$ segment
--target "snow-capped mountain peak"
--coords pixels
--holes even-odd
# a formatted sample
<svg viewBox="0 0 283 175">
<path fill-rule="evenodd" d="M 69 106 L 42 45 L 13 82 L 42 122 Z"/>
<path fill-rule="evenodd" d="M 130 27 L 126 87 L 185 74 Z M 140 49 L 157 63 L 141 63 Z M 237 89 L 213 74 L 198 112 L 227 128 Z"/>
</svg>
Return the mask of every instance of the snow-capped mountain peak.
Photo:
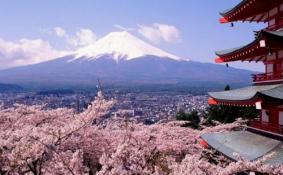
<svg viewBox="0 0 283 175">
<path fill-rule="evenodd" d="M 75 58 L 85 58 L 90 60 L 95 59 L 107 55 L 112 57 L 117 62 L 122 59 L 125 60 L 130 60 L 136 58 L 143 57 L 141 56 L 151 55 L 161 57 L 165 57 L 176 60 L 181 60 L 181 58 L 172 54 L 166 52 L 151 45 L 147 43 L 127 32 L 123 31 L 124 32 L 112 32 L 110 33 L 93 44 L 84 48 L 79 49 L 75 54 Z"/>
</svg>

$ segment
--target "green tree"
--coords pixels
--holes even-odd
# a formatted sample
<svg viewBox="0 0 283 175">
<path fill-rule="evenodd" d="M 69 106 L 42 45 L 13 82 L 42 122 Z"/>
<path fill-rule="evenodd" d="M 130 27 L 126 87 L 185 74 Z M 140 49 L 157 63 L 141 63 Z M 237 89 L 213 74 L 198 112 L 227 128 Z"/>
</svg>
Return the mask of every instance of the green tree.
<svg viewBox="0 0 283 175">
<path fill-rule="evenodd" d="M 218 121 L 222 123 L 229 123 L 233 122 L 238 118 L 248 119 L 252 119 L 256 118 L 259 114 L 259 111 L 257 110 L 253 107 L 240 107 L 234 106 L 216 105 L 211 105 L 213 106 L 209 106 L 206 111 L 205 117 L 209 123 L 213 120 Z"/>
<path fill-rule="evenodd" d="M 224 89 L 226 91 L 232 90 L 231 89 L 229 85 L 228 85 L 226 85 Z"/>
<path fill-rule="evenodd" d="M 199 128 L 200 118 L 200 117 L 197 111 L 195 110 L 193 110 L 193 111 L 189 113 L 185 113 L 184 111 L 179 111 L 176 116 L 176 120 L 187 121 L 191 122 L 186 125 L 184 126 L 188 126 L 191 127 L 195 129 Z"/>
</svg>

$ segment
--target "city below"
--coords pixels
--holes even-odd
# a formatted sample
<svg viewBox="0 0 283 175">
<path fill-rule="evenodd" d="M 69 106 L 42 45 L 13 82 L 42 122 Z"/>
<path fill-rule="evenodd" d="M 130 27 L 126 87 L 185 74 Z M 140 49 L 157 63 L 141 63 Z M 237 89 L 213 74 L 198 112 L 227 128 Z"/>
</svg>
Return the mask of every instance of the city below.
<svg viewBox="0 0 283 175">
<path fill-rule="evenodd" d="M 117 101 L 110 111 L 107 117 L 124 117 L 126 116 L 139 122 L 142 122 L 146 124 L 152 124 L 161 121 L 174 119 L 178 111 L 182 111 L 186 112 L 197 111 L 201 114 L 208 106 L 207 101 L 209 96 L 205 95 L 196 95 L 188 93 L 174 92 L 127 92 L 121 92 L 117 91 L 108 91 L 103 95 L 108 99 L 114 99 Z M 87 107 L 95 98 L 97 92 L 75 92 L 71 90 L 60 90 L 55 91 L 28 92 L 14 93 L 10 92 L 0 93 L 0 102 L 4 108 L 11 107 L 16 104 L 35 105 L 43 105 L 45 109 L 51 109 L 62 108 L 64 107 L 73 109 L 78 113 L 84 111 Z"/>
</svg>

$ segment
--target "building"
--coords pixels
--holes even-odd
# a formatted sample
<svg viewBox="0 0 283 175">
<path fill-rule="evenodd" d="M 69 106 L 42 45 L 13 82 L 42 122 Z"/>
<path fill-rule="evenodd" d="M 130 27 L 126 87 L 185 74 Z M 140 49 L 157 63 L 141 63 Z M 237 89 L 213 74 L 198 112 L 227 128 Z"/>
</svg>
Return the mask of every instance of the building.
<svg viewBox="0 0 283 175">
<path fill-rule="evenodd" d="M 209 93 L 210 97 L 209 104 L 216 104 L 240 106 L 253 106 L 262 111 L 258 120 L 252 121 L 250 122 L 250 126 L 259 129 L 272 132 L 279 134 L 283 134 L 283 54 L 283 0 L 244 0 L 232 9 L 221 13 L 220 23 L 232 23 L 237 21 L 260 22 L 264 22 L 268 24 L 267 28 L 260 30 L 262 31 L 255 32 L 255 40 L 249 44 L 240 47 L 216 52 L 217 57 L 214 61 L 218 63 L 226 63 L 234 61 L 259 62 L 263 62 L 265 66 L 265 73 L 262 74 L 252 75 L 252 86 L 240 89 L 222 92 L 215 92 Z"/>
<path fill-rule="evenodd" d="M 210 99 L 208 101 L 210 105 L 252 106 L 261 111 L 258 119 L 249 122 L 248 130 L 223 133 L 214 133 L 202 135 L 203 141 L 210 146 L 220 152 L 232 159 L 236 160 L 237 158 L 233 156 L 234 151 L 248 160 L 255 160 L 271 152 L 275 152 L 275 156 L 267 163 L 278 164 L 283 164 L 283 72 L 283 0 L 242 0 L 238 5 L 226 11 L 221 13 L 220 23 L 230 23 L 234 27 L 234 23 L 239 21 L 246 22 L 260 22 L 267 23 L 267 27 L 254 33 L 256 39 L 248 44 L 243 46 L 216 52 L 217 57 L 215 60 L 216 63 L 228 63 L 233 61 L 254 62 L 263 62 L 265 66 L 265 72 L 262 74 L 252 75 L 252 86 L 238 89 L 220 92 L 209 92 Z"/>
</svg>

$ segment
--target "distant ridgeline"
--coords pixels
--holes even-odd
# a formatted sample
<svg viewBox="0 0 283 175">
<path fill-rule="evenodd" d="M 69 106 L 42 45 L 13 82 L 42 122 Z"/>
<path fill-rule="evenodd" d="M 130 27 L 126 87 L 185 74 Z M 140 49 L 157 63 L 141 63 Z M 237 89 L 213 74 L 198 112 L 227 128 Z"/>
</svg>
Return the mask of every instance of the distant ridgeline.
<svg viewBox="0 0 283 175">
<path fill-rule="evenodd" d="M 240 86 L 247 86 L 250 82 L 250 75 L 255 73 L 250 71 L 237 69 L 230 67 L 208 63 L 204 63 L 193 61 L 174 55 L 155 47 L 148 43 L 127 32 L 112 32 L 92 45 L 78 50 L 74 53 L 58 58 L 36 64 L 21 66 L 3 70 L 0 70 L 0 82 L 10 84 L 17 84 L 27 89 L 38 90 L 61 89 L 94 89 L 97 84 L 97 79 L 101 80 L 103 86 L 116 86 L 141 89 L 165 90 L 170 89 L 177 89 L 182 90 L 188 88 L 209 87 L 216 87 L 221 90 L 228 84 L 233 87 Z"/>
<path fill-rule="evenodd" d="M 23 89 L 21 86 L 12 84 L 6 84 L 0 83 L 0 92 L 11 92 L 22 91 Z"/>
<path fill-rule="evenodd" d="M 189 83 L 167 84 L 143 84 L 145 85 L 137 84 L 115 84 L 103 83 L 103 91 L 108 94 L 117 93 L 148 93 L 152 92 L 157 93 L 171 93 L 199 95 L 206 95 L 208 91 L 213 91 L 222 90 L 225 86 L 225 84 L 219 83 L 208 82 L 204 83 L 198 82 L 187 82 Z M 94 85 L 58 85 L 60 86 L 53 85 L 49 86 L 44 84 L 40 85 L 32 85 L 22 84 L 18 85 L 12 84 L 6 84 L 0 83 L 0 93 L 7 92 L 20 92 L 24 91 L 31 92 L 35 92 L 39 95 L 69 95 L 77 93 L 92 93 L 97 91 L 97 85 L 93 84 Z M 244 86 L 247 84 L 238 83 L 240 84 L 230 84 L 233 89 Z"/>
</svg>

